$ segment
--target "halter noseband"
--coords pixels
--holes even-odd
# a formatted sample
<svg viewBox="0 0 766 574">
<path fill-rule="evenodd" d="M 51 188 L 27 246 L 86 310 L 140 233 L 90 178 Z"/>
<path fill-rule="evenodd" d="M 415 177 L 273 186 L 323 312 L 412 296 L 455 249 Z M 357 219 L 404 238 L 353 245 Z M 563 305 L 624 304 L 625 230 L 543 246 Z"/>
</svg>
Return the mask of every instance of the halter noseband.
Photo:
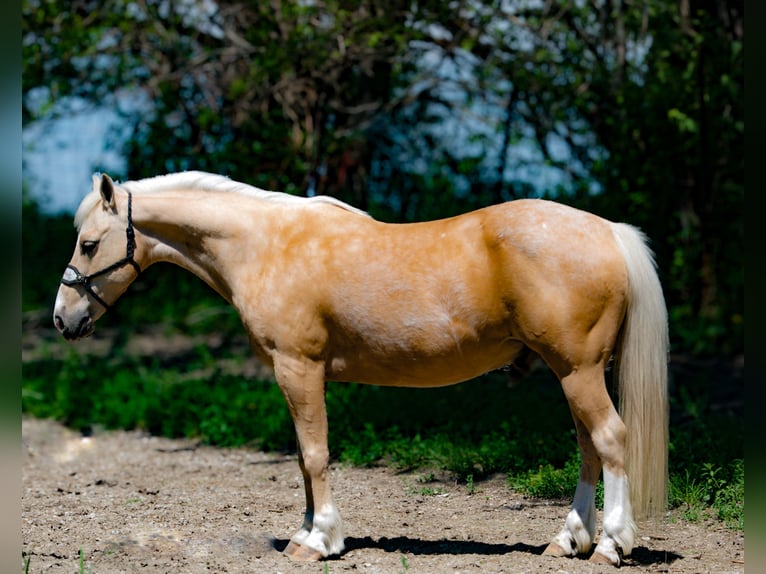
<svg viewBox="0 0 766 574">
<path fill-rule="evenodd" d="M 68 264 L 61 282 L 64 286 L 75 287 L 82 286 L 94 299 L 106 309 L 111 309 L 112 306 L 106 303 L 94 290 L 91 281 L 94 278 L 103 275 L 127 265 L 132 265 L 140 276 L 141 270 L 138 264 L 134 259 L 134 251 L 136 246 L 134 229 L 132 219 L 132 195 L 128 191 L 127 229 L 126 227 L 127 245 L 126 256 L 118 261 L 100 270 L 89 275 L 83 275 L 74 265 Z M 70 270 L 74 274 L 74 278 L 68 278 Z"/>
</svg>

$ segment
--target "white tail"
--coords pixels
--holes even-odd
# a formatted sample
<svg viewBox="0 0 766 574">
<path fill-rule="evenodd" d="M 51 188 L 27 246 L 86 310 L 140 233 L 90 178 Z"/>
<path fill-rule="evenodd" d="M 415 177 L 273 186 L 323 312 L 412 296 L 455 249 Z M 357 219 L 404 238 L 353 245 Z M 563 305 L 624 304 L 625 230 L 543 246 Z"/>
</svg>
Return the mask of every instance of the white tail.
<svg viewBox="0 0 766 574">
<path fill-rule="evenodd" d="M 619 411 L 627 428 L 625 467 L 629 482 L 631 502 L 637 519 L 648 518 L 662 513 L 667 507 L 668 453 L 668 420 L 669 414 L 667 380 L 668 327 L 665 303 L 653 256 L 643 233 L 630 225 L 615 223 L 613 229 L 626 263 L 629 287 L 627 312 L 616 355 L 618 381 Z"/>
</svg>

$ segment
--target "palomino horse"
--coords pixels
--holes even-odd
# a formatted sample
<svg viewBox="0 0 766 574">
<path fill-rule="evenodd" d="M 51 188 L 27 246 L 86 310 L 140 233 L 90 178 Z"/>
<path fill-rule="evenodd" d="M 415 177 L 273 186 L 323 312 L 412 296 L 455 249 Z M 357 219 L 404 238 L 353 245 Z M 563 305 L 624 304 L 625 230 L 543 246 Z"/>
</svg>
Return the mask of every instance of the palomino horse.
<svg viewBox="0 0 766 574">
<path fill-rule="evenodd" d="M 326 380 L 397 386 L 432 387 L 455 384 L 509 364 L 523 351 L 537 352 L 560 379 L 577 431 L 583 465 L 570 512 L 544 552 L 564 557 L 589 552 L 596 536 L 594 493 L 602 469 L 604 484 L 603 529 L 591 560 L 616 564 L 633 549 L 636 533 L 635 519 L 662 512 L 666 503 L 667 455 L 667 316 L 653 258 L 640 231 L 552 201 L 520 199 L 443 220 L 409 224 L 386 224 L 330 197 L 303 198 L 260 190 L 221 176 L 198 172 L 184 172 L 116 185 L 107 175 L 94 176 L 94 190 L 84 198 L 74 218 L 80 235 L 56 298 L 53 323 L 70 341 L 92 334 L 96 320 L 113 304 L 142 270 L 159 261 L 175 263 L 201 278 L 236 308 L 249 335 L 253 351 L 272 367 L 294 422 L 306 495 L 306 515 L 284 552 L 296 560 L 315 560 L 344 551 L 341 517 L 331 494 L 325 392 Z M 616 411 L 606 388 L 604 371 L 613 355 L 617 358 L 621 417 Z"/>
</svg>

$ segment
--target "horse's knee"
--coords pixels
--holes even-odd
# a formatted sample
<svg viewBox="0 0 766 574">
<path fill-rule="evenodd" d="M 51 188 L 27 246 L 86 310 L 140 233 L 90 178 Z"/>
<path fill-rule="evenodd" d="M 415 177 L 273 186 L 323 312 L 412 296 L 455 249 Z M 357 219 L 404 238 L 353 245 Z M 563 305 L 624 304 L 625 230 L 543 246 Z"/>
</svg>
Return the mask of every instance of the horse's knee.
<svg viewBox="0 0 766 574">
<path fill-rule="evenodd" d="M 329 464 L 329 450 L 326 446 L 306 447 L 302 445 L 301 451 L 302 463 L 307 473 L 311 476 L 316 476 L 324 472 L 327 468 Z"/>
</svg>

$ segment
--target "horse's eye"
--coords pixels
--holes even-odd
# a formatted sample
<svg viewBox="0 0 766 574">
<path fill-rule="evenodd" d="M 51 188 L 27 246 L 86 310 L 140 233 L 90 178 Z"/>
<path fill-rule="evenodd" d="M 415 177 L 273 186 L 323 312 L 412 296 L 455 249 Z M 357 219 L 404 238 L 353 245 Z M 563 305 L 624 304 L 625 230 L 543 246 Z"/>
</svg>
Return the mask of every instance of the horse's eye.
<svg viewBox="0 0 766 574">
<path fill-rule="evenodd" d="M 98 241 L 86 241 L 81 242 L 81 251 L 83 255 L 89 256 L 94 254 L 98 245 Z"/>
</svg>

